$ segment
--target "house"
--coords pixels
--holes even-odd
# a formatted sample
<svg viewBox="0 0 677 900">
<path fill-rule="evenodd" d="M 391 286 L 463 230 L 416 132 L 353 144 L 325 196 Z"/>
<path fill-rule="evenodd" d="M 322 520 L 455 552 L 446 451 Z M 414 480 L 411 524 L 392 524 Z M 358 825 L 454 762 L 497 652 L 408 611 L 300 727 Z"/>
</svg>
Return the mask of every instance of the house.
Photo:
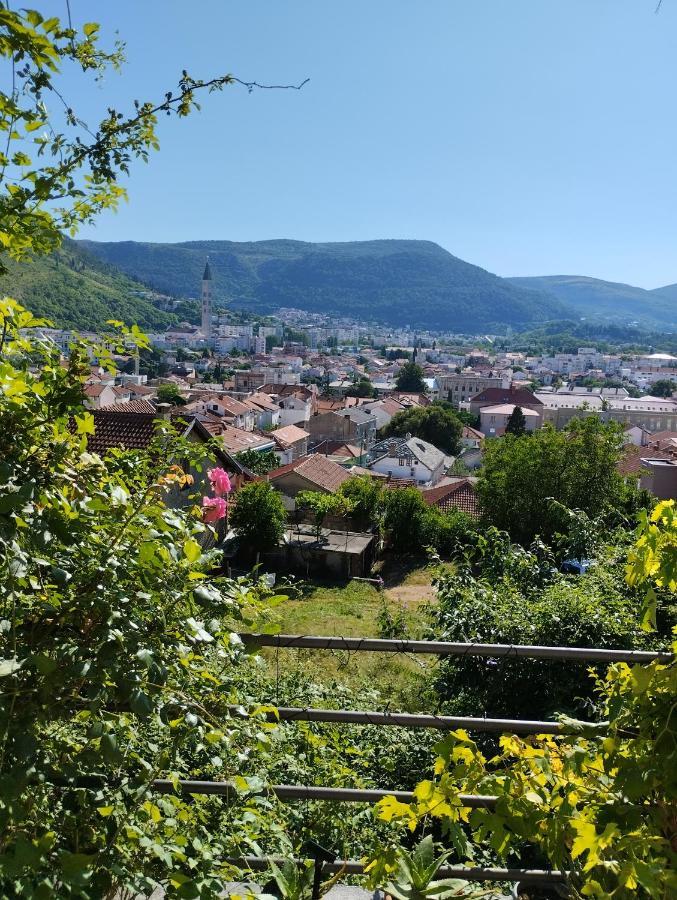
<svg viewBox="0 0 677 900">
<path fill-rule="evenodd" d="M 261 392 L 257 392 L 243 399 L 240 401 L 253 412 L 256 418 L 256 428 L 263 429 L 276 428 L 282 424 L 280 420 L 280 409 L 270 395 Z"/>
<path fill-rule="evenodd" d="M 368 467 L 378 473 L 397 479 L 414 479 L 418 485 L 434 486 L 443 477 L 446 467 L 454 461 L 433 445 L 420 438 L 408 435 L 404 437 L 391 437 L 376 444 L 370 449 Z"/>
<path fill-rule="evenodd" d="M 282 465 L 290 463 L 307 455 L 309 433 L 303 429 L 295 425 L 288 425 L 269 432 L 269 436 L 276 443 L 275 451 Z"/>
<path fill-rule="evenodd" d="M 344 579 L 369 576 L 374 561 L 377 541 L 375 535 L 370 533 L 352 532 L 338 529 L 322 528 L 319 542 L 315 527 L 306 524 L 287 528 L 281 545 L 271 552 L 265 555 L 266 564 L 276 571 L 293 571 L 305 577 L 309 575 L 322 578 L 332 577 L 338 579 Z"/>
<path fill-rule="evenodd" d="M 291 510 L 295 509 L 295 498 L 300 491 L 308 491 L 333 493 L 346 481 L 352 476 L 343 467 L 319 454 L 315 454 L 292 462 L 268 473 L 266 477 L 270 484 L 283 495 L 283 501 L 287 509 Z"/>
<path fill-rule="evenodd" d="M 97 382 L 83 384 L 84 402 L 85 407 L 89 409 L 96 409 L 102 406 L 108 406 L 116 403 L 116 396 L 113 390 L 112 386 Z"/>
<path fill-rule="evenodd" d="M 504 434 L 508 421 L 518 405 L 509 403 L 483 407 L 480 413 L 482 435 L 494 437 Z M 539 412 L 530 408 L 521 408 L 525 419 L 525 431 L 533 431 L 540 427 L 542 420 Z"/>
<path fill-rule="evenodd" d="M 253 409 L 241 402 L 224 394 L 208 393 L 193 396 L 189 403 L 185 407 L 185 411 L 197 413 L 207 412 L 215 416 L 221 417 L 229 426 L 251 432 L 255 427 L 257 416 Z"/>
<path fill-rule="evenodd" d="M 485 376 L 474 371 L 466 371 L 459 374 L 452 374 L 440 375 L 437 379 L 441 396 L 448 400 L 456 406 L 469 400 L 488 388 L 504 388 L 508 387 L 507 379 L 493 375 Z"/>
<path fill-rule="evenodd" d="M 208 429 L 212 435 L 217 437 L 229 453 L 234 454 L 247 450 L 255 450 L 263 452 L 275 449 L 276 445 L 270 436 L 253 431 L 246 431 L 224 424 L 216 430 L 212 424 Z"/>
<path fill-rule="evenodd" d="M 459 509 L 476 519 L 479 515 L 479 503 L 474 479 L 462 477 L 452 480 L 448 483 L 422 491 L 422 497 L 428 505 L 433 506 L 442 511 L 447 512 L 453 509 Z"/>
<path fill-rule="evenodd" d="M 367 448 L 374 442 L 376 434 L 376 419 L 356 406 L 322 413 L 311 417 L 308 423 L 307 428 L 315 445 L 323 441 L 336 441 L 358 445 Z"/>
<path fill-rule="evenodd" d="M 461 439 L 461 445 L 465 448 L 472 450 L 476 450 L 480 449 L 485 436 L 483 432 L 468 425 L 464 425 L 462 430 Z"/>
<path fill-rule="evenodd" d="M 653 455 L 641 457 L 640 487 L 649 491 L 660 500 L 677 499 L 677 460 L 673 457 L 667 459 Z"/>
</svg>

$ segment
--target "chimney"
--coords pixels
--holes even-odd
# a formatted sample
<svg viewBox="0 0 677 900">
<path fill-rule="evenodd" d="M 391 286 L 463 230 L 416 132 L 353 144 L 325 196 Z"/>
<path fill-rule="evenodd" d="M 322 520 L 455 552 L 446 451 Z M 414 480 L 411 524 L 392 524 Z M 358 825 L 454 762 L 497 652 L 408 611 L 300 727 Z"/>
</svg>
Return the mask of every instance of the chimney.
<svg viewBox="0 0 677 900">
<path fill-rule="evenodd" d="M 160 418 L 166 421 L 169 421 L 171 417 L 171 404 L 166 402 L 162 402 L 157 404 L 157 411 Z"/>
</svg>

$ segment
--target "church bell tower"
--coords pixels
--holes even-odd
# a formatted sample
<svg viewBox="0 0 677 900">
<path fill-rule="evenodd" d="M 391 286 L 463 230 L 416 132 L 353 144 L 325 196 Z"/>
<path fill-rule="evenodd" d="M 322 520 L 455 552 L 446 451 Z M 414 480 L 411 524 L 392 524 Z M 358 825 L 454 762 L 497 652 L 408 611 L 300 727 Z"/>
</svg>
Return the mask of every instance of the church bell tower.
<svg viewBox="0 0 677 900">
<path fill-rule="evenodd" d="M 212 277 L 209 262 L 207 259 L 202 279 L 201 298 L 201 330 L 206 339 L 211 339 L 212 323 Z"/>
</svg>

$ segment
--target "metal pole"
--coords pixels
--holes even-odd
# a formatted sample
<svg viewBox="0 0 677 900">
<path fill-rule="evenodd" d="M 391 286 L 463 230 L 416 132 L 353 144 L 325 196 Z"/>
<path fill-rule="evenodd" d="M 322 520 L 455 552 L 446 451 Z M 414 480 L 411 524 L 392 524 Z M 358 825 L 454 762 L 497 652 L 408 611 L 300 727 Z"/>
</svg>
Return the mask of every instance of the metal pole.
<svg viewBox="0 0 677 900">
<path fill-rule="evenodd" d="M 384 789 L 360 789 L 278 784 L 268 786 L 260 792 L 268 792 L 281 800 L 325 800 L 335 802 L 355 802 L 374 803 L 388 796 L 392 796 L 401 802 L 410 803 L 414 798 L 413 792 Z M 241 794 L 232 783 L 224 781 L 181 780 L 176 784 L 185 793 L 223 796 L 228 800 L 236 799 Z M 493 808 L 497 801 L 497 796 L 459 794 L 458 799 L 465 808 Z M 166 779 L 157 779 L 152 782 L 152 787 L 162 793 L 175 793 L 174 781 Z"/>
<path fill-rule="evenodd" d="M 671 663 L 676 658 L 669 652 L 593 648 L 446 642 L 438 641 L 396 640 L 337 636 L 273 635 L 240 633 L 239 637 L 248 648 L 271 647 L 286 649 L 302 649 L 386 652 L 395 652 L 444 656 L 499 657 L 554 659 L 562 659 L 608 663 L 621 662 L 645 664 L 655 662 Z"/>
<path fill-rule="evenodd" d="M 532 720 L 523 720 L 463 717 L 356 710 L 342 710 L 314 708 L 277 707 L 274 711 L 266 711 L 265 716 L 268 721 L 301 721 L 335 723 L 349 723 L 362 725 L 393 726 L 447 730 L 462 728 L 473 731 L 484 732 L 527 734 L 554 734 L 567 733 L 567 728 L 559 722 Z M 230 708 L 232 714 L 242 714 L 239 707 L 234 706 Z M 584 723 L 593 727 L 598 723 Z"/>
<path fill-rule="evenodd" d="M 518 881 L 534 883 L 551 884 L 566 882 L 566 873 L 556 870 L 541 870 L 510 868 L 496 868 L 453 866 L 445 866 L 438 869 L 437 878 L 459 878 L 474 882 L 489 881 Z M 301 865 L 304 859 L 273 856 L 269 857 L 249 857 L 228 857 L 225 862 L 240 869 L 255 871 L 265 871 L 271 862 L 281 866 L 287 860 Z M 341 872 L 347 875 L 359 875 L 364 873 L 364 864 L 356 860 L 337 860 L 323 863 L 323 871 L 332 873 Z"/>
</svg>

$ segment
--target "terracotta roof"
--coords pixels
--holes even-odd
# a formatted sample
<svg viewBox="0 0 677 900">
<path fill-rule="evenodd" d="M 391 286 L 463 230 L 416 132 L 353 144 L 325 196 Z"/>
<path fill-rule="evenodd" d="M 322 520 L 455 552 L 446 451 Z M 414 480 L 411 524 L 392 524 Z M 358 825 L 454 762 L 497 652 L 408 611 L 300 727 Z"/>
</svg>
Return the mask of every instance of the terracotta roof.
<svg viewBox="0 0 677 900">
<path fill-rule="evenodd" d="M 100 383 L 92 384 L 94 383 L 86 383 L 83 387 L 84 392 L 86 396 L 91 397 L 98 397 L 106 388 L 111 386 Z"/>
<path fill-rule="evenodd" d="M 623 456 L 616 466 L 618 472 L 624 476 L 635 475 L 639 474 L 642 468 L 640 459 L 649 457 L 659 459 L 674 460 L 674 455 L 666 450 L 656 449 L 649 446 L 644 447 L 633 445 L 627 445 Z"/>
<path fill-rule="evenodd" d="M 157 415 L 156 407 L 149 401 L 144 399 L 137 399 L 128 401 L 124 403 L 112 404 L 100 407 L 99 412 L 110 412 L 118 414 L 125 413 L 141 413 L 153 415 Z"/>
<path fill-rule="evenodd" d="M 158 418 L 155 414 L 132 412 L 119 412 L 112 407 L 104 409 L 93 411 L 95 429 L 94 434 L 89 436 L 87 444 L 89 450 L 96 453 L 102 453 L 111 448 L 136 449 L 145 449 L 152 440 L 155 433 L 155 424 Z"/>
<path fill-rule="evenodd" d="M 232 453 L 236 453 L 250 449 L 259 449 L 269 446 L 274 442 L 269 437 L 256 432 L 249 432 L 224 424 L 216 434 L 221 440 L 228 451 Z M 209 431 L 213 433 L 212 428 L 207 426 Z"/>
<path fill-rule="evenodd" d="M 677 440 L 677 432 L 673 431 L 664 431 L 651 434 L 650 435 L 647 442 L 647 446 L 656 447 L 659 449 L 663 449 L 667 446 L 672 446 L 671 441 Z"/>
<path fill-rule="evenodd" d="M 289 473 L 293 472 L 312 484 L 329 492 L 334 492 L 346 481 L 351 477 L 347 471 L 336 463 L 319 454 L 313 454 L 269 472 L 267 478 L 272 482 Z"/>
<path fill-rule="evenodd" d="M 290 446 L 309 437 L 309 433 L 303 429 L 295 425 L 288 425 L 269 432 L 270 437 L 274 439 L 281 447 L 285 449 Z"/>
<path fill-rule="evenodd" d="M 241 401 L 248 406 L 252 406 L 267 410 L 273 411 L 278 409 L 277 404 L 273 401 L 271 399 L 270 395 L 260 392 L 256 392 Z"/>
<path fill-rule="evenodd" d="M 487 405 L 511 404 L 523 406 L 542 406 L 543 402 L 530 391 L 522 388 L 516 389 L 506 388 L 486 388 L 478 394 L 471 398 L 470 403 L 484 403 Z"/>
<path fill-rule="evenodd" d="M 422 491 L 423 498 L 428 505 L 434 506 L 443 511 L 448 511 L 454 508 L 458 508 L 474 517 L 479 517 L 479 504 L 476 490 L 473 483 L 467 479 L 462 479 L 456 482 L 432 488 Z"/>
<path fill-rule="evenodd" d="M 482 432 L 468 425 L 464 425 L 462 432 L 462 437 L 467 439 L 471 438 L 479 440 L 483 440 L 485 436 Z"/>
</svg>

